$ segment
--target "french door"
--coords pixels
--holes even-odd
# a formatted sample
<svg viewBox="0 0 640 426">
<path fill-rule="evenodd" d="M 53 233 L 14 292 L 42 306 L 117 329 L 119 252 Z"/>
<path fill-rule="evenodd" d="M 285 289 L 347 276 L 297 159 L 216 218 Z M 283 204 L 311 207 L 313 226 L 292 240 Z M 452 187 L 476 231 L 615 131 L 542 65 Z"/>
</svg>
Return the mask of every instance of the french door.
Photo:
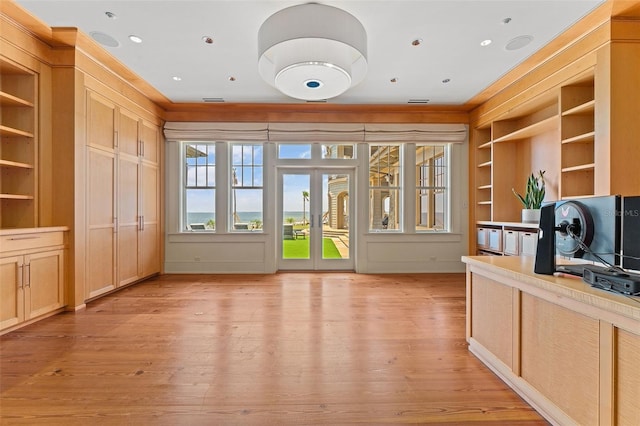
<svg viewBox="0 0 640 426">
<path fill-rule="evenodd" d="M 352 168 L 319 168 L 311 169 L 281 168 L 278 172 L 278 206 L 277 221 L 279 225 L 278 236 L 278 270 L 354 270 L 354 247 L 353 234 L 355 216 L 355 199 L 353 195 L 354 179 L 354 172 Z"/>
</svg>

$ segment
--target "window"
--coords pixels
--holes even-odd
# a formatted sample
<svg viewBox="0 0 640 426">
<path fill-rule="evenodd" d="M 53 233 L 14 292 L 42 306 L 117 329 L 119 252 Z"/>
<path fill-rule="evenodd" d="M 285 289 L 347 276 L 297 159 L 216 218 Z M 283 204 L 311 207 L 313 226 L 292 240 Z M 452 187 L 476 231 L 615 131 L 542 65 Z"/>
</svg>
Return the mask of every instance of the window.
<svg viewBox="0 0 640 426">
<path fill-rule="evenodd" d="M 215 192 L 216 188 L 215 175 L 215 144 L 203 142 L 184 143 L 183 150 L 185 168 L 184 172 L 185 182 L 183 220 L 183 229 L 192 231 L 215 230 Z"/>
<path fill-rule="evenodd" d="M 416 231 L 439 231 L 448 230 L 449 226 L 448 219 L 448 197 L 447 193 L 448 175 L 448 145 L 416 145 Z"/>
<path fill-rule="evenodd" d="M 261 230 L 263 223 L 263 176 L 264 166 L 263 155 L 264 149 L 262 145 L 256 144 L 231 144 L 231 168 L 230 191 L 231 199 L 230 203 L 231 211 L 231 218 L 229 222 L 232 230 L 248 231 L 253 230 Z"/>
<path fill-rule="evenodd" d="M 287 143 L 283 144 L 278 144 L 278 159 L 311 159 L 312 154 L 311 149 L 311 144 L 292 144 Z"/>
<path fill-rule="evenodd" d="M 355 158 L 354 155 L 355 152 L 353 144 L 335 144 L 331 145 L 327 144 L 322 144 L 322 159 L 351 159 Z"/>
<path fill-rule="evenodd" d="M 401 192 L 402 172 L 401 145 L 369 145 L 369 197 L 370 201 L 369 226 L 370 230 L 380 231 L 401 229 L 402 207 Z"/>
</svg>

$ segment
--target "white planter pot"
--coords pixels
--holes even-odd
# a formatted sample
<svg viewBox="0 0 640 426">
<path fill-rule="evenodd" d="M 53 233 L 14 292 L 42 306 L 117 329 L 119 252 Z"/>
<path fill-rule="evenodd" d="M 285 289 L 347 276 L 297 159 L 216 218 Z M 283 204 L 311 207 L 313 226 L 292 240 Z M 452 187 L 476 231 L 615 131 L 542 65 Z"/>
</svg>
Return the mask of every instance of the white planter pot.
<svg viewBox="0 0 640 426">
<path fill-rule="evenodd" d="M 540 217 L 540 209 L 522 209 L 521 220 L 524 223 L 539 223 Z"/>
</svg>

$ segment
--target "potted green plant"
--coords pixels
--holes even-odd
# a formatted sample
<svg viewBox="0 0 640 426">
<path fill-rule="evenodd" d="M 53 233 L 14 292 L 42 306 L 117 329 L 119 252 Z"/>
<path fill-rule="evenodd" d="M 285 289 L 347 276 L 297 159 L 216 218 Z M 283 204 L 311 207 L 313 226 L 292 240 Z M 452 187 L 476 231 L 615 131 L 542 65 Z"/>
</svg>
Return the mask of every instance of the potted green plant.
<svg viewBox="0 0 640 426">
<path fill-rule="evenodd" d="M 545 196 L 545 186 L 544 175 L 545 171 L 540 170 L 537 176 L 533 173 L 528 177 L 524 196 L 519 193 L 512 187 L 513 192 L 523 205 L 522 216 L 521 220 L 525 223 L 535 223 L 539 222 L 540 214 L 540 209 Z"/>
</svg>

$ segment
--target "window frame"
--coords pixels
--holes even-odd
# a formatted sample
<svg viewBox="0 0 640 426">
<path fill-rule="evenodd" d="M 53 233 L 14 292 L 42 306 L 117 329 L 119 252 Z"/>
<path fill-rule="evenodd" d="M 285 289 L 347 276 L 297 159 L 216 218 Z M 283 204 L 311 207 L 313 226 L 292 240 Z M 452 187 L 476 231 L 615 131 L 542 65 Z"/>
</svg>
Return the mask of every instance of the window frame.
<svg viewBox="0 0 640 426">
<path fill-rule="evenodd" d="M 212 141 L 182 141 L 180 148 L 180 156 L 182 160 L 182 170 L 183 178 L 181 186 L 182 194 L 181 210 L 182 214 L 180 228 L 180 232 L 204 232 L 215 233 L 217 229 L 215 224 L 216 216 L 216 193 L 218 185 L 217 172 L 217 161 L 218 157 L 216 143 Z M 209 190 L 213 190 L 213 219 L 214 223 L 213 228 L 206 228 L 208 222 L 204 223 L 205 229 L 192 228 L 192 224 L 200 225 L 200 223 L 189 223 L 188 198 L 187 194 L 189 190 L 199 190 L 197 189 Z M 209 153 L 213 152 L 214 162 L 201 165 L 196 164 L 192 165 L 188 164 L 187 158 L 189 146 L 193 147 L 197 150 L 196 146 L 207 146 L 205 157 L 209 158 Z M 199 167 L 205 168 L 205 185 L 198 185 L 198 173 Z M 189 185 L 189 167 L 195 167 L 195 185 Z M 210 180 L 210 172 L 212 176 L 213 185 L 209 184 Z"/>
<path fill-rule="evenodd" d="M 415 144 L 416 165 L 416 175 L 414 184 L 415 210 L 416 219 L 415 228 L 415 232 L 420 234 L 439 233 L 451 233 L 451 213 L 450 209 L 451 203 L 451 182 L 452 144 L 447 142 L 433 142 L 431 143 L 419 143 Z M 429 198 L 430 211 L 427 216 L 435 218 L 437 214 L 436 207 L 436 198 L 437 194 L 444 194 L 443 201 L 444 210 L 443 215 L 443 228 L 437 228 L 428 223 L 426 228 L 421 227 L 417 216 L 421 213 L 421 205 L 420 198 L 423 191 L 430 192 Z M 418 153 L 421 147 L 430 147 L 428 146 L 442 147 L 442 152 L 427 160 L 431 162 L 427 167 L 431 176 L 429 176 L 428 183 L 424 185 L 424 179 L 422 179 L 422 171 L 425 167 L 425 163 L 422 158 L 418 159 Z M 437 164 L 438 160 L 442 160 L 442 164 Z M 439 169 L 443 173 L 438 173 Z"/>
<path fill-rule="evenodd" d="M 229 140 L 228 144 L 229 156 L 229 172 L 227 188 L 228 190 L 228 210 L 227 215 L 228 231 L 236 233 L 255 232 L 264 233 L 265 205 L 265 171 L 266 167 L 265 162 L 266 146 L 262 143 L 234 142 Z M 260 203 L 260 219 L 246 223 L 234 221 L 238 213 L 236 209 L 237 194 L 236 190 L 258 190 L 261 192 Z M 241 164 L 234 163 L 234 147 L 241 147 Z M 251 147 L 252 151 L 250 164 L 245 165 L 244 158 L 245 160 L 244 151 L 245 147 Z M 251 172 L 250 175 L 251 185 L 244 185 L 245 179 L 245 168 L 249 168 Z M 255 147 L 260 148 L 261 152 L 260 156 L 261 160 L 260 164 L 255 163 Z M 260 170 L 260 185 L 255 185 L 256 174 L 255 172 L 258 167 Z M 239 165 L 242 169 L 242 173 L 239 179 L 236 170 Z"/>
<path fill-rule="evenodd" d="M 404 161 L 405 143 L 371 143 L 367 145 L 367 181 L 368 207 L 367 227 L 369 233 L 405 233 L 404 228 L 404 217 L 406 209 L 404 191 L 405 168 Z M 374 192 L 387 191 L 396 193 L 397 197 L 394 203 L 394 207 L 389 206 L 389 213 L 393 207 L 397 210 L 394 216 L 397 218 L 397 228 L 388 228 L 389 219 L 387 215 L 387 224 L 384 223 L 384 216 L 376 217 L 374 213 L 375 207 L 373 204 Z M 387 172 L 382 172 L 378 162 L 377 171 L 373 172 L 379 174 L 377 178 L 372 179 L 372 151 L 373 147 L 377 147 L 377 151 L 381 149 L 389 151 L 392 148 L 397 149 L 397 163 L 391 167 L 390 163 L 387 167 Z M 381 196 L 379 200 L 383 212 L 386 198 Z M 385 179 L 388 185 L 381 185 L 380 182 Z M 377 179 L 378 185 L 373 185 L 372 181 Z M 376 227 L 378 220 L 380 221 L 380 227 Z"/>
</svg>

